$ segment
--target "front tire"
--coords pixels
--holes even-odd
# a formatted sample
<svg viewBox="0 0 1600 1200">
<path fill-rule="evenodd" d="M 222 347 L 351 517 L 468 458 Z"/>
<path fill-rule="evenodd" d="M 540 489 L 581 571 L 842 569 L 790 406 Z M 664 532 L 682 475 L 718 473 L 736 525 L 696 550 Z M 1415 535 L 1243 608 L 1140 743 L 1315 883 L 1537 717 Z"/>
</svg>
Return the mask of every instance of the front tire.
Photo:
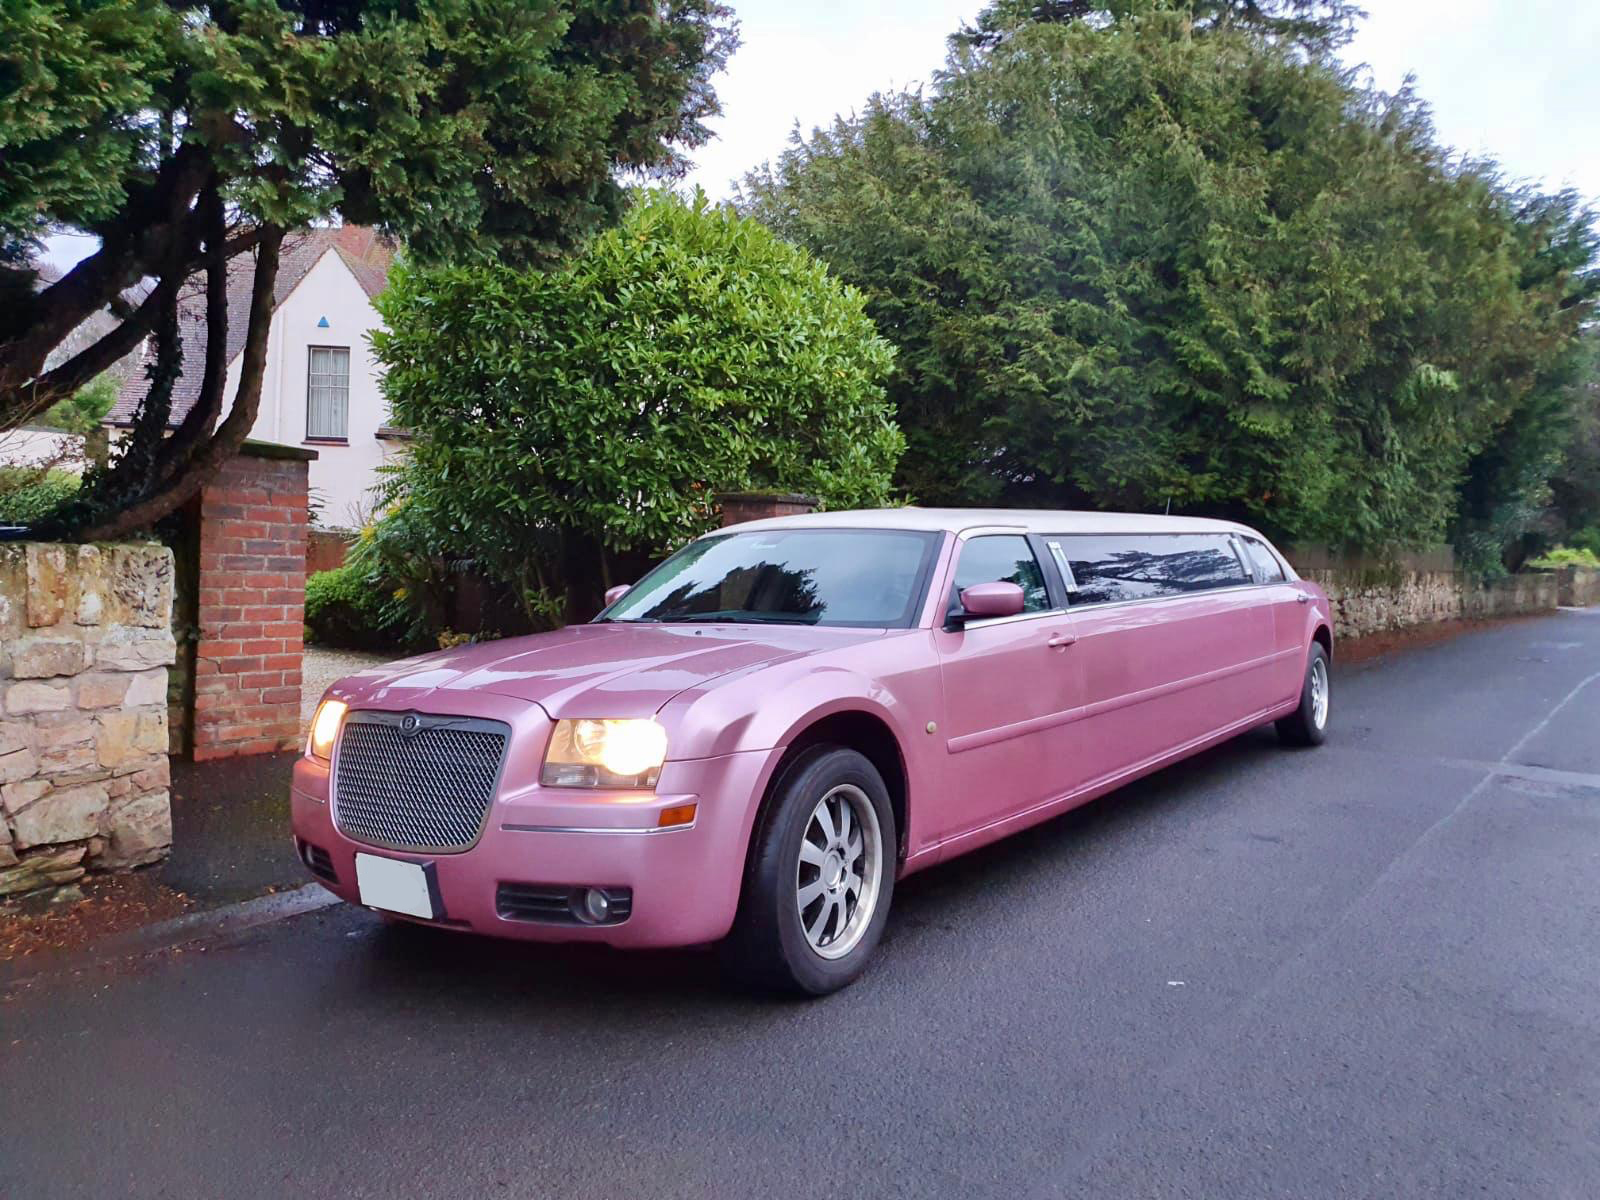
<svg viewBox="0 0 1600 1200">
<path fill-rule="evenodd" d="M 1329 661 L 1328 655 L 1321 643 L 1313 641 L 1311 648 L 1298 709 L 1293 713 L 1276 721 L 1276 727 L 1281 740 L 1290 745 L 1302 747 L 1320 745 L 1325 740 L 1331 699 Z"/>
<path fill-rule="evenodd" d="M 755 832 L 748 870 L 734 927 L 723 948 L 725 961 L 735 975 L 757 988 L 813 996 L 825 995 L 849 984 L 861 974 L 881 937 L 892 897 L 898 840 L 892 808 L 883 780 L 869 760 L 853 750 L 822 745 L 805 752 L 785 770 Z"/>
</svg>

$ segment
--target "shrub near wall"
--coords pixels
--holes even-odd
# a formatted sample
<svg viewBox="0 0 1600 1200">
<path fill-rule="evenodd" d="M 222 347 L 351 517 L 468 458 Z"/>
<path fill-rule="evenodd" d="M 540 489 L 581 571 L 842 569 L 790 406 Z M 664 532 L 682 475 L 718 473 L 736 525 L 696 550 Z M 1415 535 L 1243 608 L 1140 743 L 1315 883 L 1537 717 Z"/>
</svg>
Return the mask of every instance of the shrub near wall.
<svg viewBox="0 0 1600 1200">
<path fill-rule="evenodd" d="M 170 550 L 158 545 L 67 545 L 28 543 L 0 547 L 0 896 L 73 881 L 89 870 L 125 869 L 163 857 L 171 841 L 168 759 L 167 668 L 174 660 L 175 644 L 170 627 L 173 597 L 173 559 Z"/>
</svg>

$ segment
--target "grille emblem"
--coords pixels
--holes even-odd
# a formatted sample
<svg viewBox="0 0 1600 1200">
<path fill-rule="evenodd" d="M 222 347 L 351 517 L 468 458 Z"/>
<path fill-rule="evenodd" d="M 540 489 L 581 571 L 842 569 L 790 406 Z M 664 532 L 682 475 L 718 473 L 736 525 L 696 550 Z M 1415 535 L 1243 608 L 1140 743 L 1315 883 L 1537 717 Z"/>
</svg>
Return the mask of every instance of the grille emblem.
<svg viewBox="0 0 1600 1200">
<path fill-rule="evenodd" d="M 400 730 L 403 735 L 411 737 L 417 733 L 421 726 L 421 719 L 415 713 L 407 713 L 400 722 Z"/>
</svg>

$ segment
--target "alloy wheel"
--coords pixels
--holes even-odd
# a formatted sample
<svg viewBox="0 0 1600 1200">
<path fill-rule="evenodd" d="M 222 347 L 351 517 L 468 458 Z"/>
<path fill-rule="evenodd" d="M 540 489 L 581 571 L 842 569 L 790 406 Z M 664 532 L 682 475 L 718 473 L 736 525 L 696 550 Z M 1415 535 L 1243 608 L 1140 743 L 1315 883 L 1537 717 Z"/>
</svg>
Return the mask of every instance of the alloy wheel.
<svg viewBox="0 0 1600 1200">
<path fill-rule="evenodd" d="M 882 835 L 876 811 L 865 792 L 853 784 L 839 784 L 828 791 L 816 804 L 803 833 L 796 869 L 796 901 L 804 934 L 813 951 L 824 959 L 839 959 L 848 954 L 859 942 L 871 922 L 877 904 L 883 869 Z"/>
</svg>

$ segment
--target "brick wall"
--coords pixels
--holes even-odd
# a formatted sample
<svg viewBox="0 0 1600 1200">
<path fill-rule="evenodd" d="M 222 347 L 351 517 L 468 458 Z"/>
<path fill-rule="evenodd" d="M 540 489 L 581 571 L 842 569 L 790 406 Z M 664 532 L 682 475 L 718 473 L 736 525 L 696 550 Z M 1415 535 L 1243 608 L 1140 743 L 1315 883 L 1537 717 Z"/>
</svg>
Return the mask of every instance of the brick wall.
<svg viewBox="0 0 1600 1200">
<path fill-rule="evenodd" d="M 195 647 L 192 752 L 196 760 L 294 749 L 300 742 L 300 697 L 308 517 L 306 452 L 284 447 L 248 446 L 201 493 L 197 621 L 200 633 Z"/>
<path fill-rule="evenodd" d="M 336 530 L 313 529 L 308 531 L 307 552 L 307 575 L 333 569 L 343 565 L 349 547 L 354 543 L 356 535 L 347 531 Z"/>
<path fill-rule="evenodd" d="M 719 493 L 716 497 L 722 525 L 726 526 L 749 521 L 808 513 L 816 510 L 818 503 L 815 498 L 798 494 L 755 492 L 741 493 Z"/>
</svg>

